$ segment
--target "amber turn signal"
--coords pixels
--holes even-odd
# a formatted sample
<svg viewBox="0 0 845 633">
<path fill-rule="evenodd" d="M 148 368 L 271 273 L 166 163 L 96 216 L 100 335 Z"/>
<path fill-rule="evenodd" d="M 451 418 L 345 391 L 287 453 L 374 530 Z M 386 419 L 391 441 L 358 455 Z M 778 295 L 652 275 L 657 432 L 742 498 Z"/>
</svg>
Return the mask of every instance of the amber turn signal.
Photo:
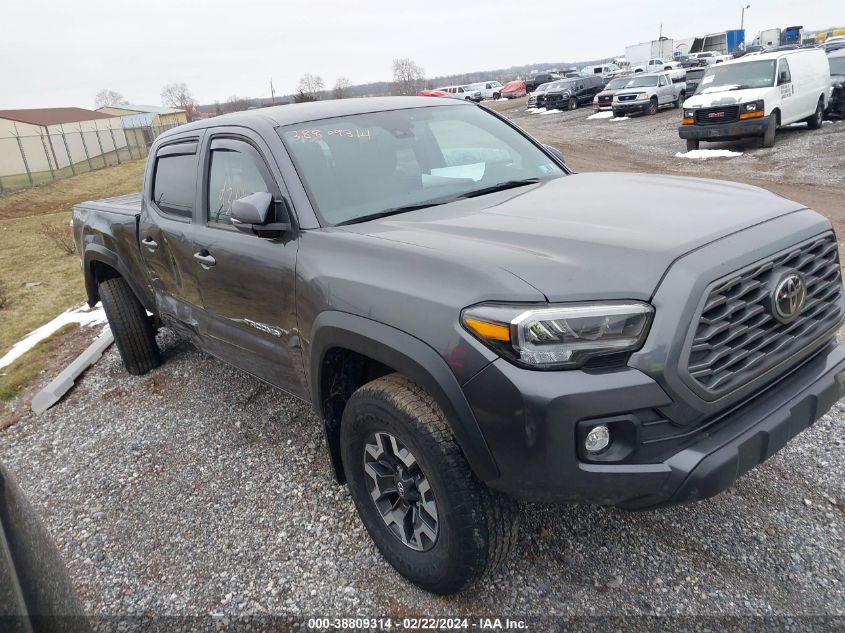
<svg viewBox="0 0 845 633">
<path fill-rule="evenodd" d="M 685 125 L 693 125 L 694 123 L 694 119 L 692 118 L 683 118 L 682 120 L 682 124 Z"/>
<path fill-rule="evenodd" d="M 739 118 L 742 120 L 744 119 L 759 118 L 764 116 L 764 111 L 750 111 L 752 112 L 747 112 L 739 114 Z"/>
<path fill-rule="evenodd" d="M 492 323 L 468 317 L 464 317 L 464 324 L 477 335 L 482 339 L 507 342 L 510 342 L 510 330 L 509 326 L 500 324 Z"/>
</svg>

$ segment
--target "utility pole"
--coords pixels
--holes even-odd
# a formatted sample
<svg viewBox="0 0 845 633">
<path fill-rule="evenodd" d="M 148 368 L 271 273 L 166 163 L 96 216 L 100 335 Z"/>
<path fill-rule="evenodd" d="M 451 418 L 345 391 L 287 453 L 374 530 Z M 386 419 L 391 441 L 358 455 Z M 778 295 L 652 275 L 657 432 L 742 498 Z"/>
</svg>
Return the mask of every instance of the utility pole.
<svg viewBox="0 0 845 633">
<path fill-rule="evenodd" d="M 271 99 L 272 106 L 273 105 L 275 105 L 275 96 L 273 84 L 272 79 L 270 79 Z"/>
<path fill-rule="evenodd" d="M 741 30 L 744 30 L 744 12 L 752 6 L 748 3 L 746 6 L 742 8 L 741 26 Z"/>
</svg>

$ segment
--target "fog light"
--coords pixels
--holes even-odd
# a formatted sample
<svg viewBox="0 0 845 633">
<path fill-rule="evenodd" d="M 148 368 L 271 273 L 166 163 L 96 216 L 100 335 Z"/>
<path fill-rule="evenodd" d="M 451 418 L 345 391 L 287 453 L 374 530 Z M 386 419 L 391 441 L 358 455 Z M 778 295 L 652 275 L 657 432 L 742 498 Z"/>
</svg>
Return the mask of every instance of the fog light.
<svg viewBox="0 0 845 633">
<path fill-rule="evenodd" d="M 594 427 L 587 433 L 585 441 L 585 449 L 590 453 L 598 453 L 606 449 L 610 443 L 610 433 L 608 427 L 605 425 L 601 425 Z"/>
</svg>

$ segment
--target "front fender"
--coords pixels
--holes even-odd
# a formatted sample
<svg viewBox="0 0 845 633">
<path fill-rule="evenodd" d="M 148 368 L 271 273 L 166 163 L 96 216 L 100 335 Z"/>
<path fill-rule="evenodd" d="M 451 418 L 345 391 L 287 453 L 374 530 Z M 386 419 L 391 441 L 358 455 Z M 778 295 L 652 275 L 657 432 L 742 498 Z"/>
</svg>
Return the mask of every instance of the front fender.
<svg viewBox="0 0 845 633">
<path fill-rule="evenodd" d="M 321 393 L 323 361 L 328 351 L 334 348 L 348 349 L 373 359 L 404 375 L 419 385 L 434 397 L 447 419 L 455 437 L 475 475 L 484 482 L 498 478 L 499 471 L 461 387 L 445 360 L 429 345 L 405 332 L 373 320 L 343 312 L 327 311 L 318 315 L 313 324 L 310 342 L 310 389 L 315 407 L 325 421 Z M 327 442 L 332 441 L 327 429 Z"/>
</svg>

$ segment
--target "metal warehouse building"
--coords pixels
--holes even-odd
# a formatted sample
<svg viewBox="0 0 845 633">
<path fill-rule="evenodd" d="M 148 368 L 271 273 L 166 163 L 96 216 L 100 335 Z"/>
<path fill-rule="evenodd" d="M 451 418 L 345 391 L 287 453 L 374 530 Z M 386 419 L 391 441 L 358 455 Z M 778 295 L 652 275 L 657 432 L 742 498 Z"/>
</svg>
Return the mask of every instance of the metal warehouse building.
<svg viewBox="0 0 845 633">
<path fill-rule="evenodd" d="M 127 150 L 127 140 L 123 130 L 121 118 L 112 114 L 97 112 L 81 108 L 68 107 L 62 108 L 0 110 L 0 191 L 28 186 L 119 162 L 121 152 Z"/>
</svg>

